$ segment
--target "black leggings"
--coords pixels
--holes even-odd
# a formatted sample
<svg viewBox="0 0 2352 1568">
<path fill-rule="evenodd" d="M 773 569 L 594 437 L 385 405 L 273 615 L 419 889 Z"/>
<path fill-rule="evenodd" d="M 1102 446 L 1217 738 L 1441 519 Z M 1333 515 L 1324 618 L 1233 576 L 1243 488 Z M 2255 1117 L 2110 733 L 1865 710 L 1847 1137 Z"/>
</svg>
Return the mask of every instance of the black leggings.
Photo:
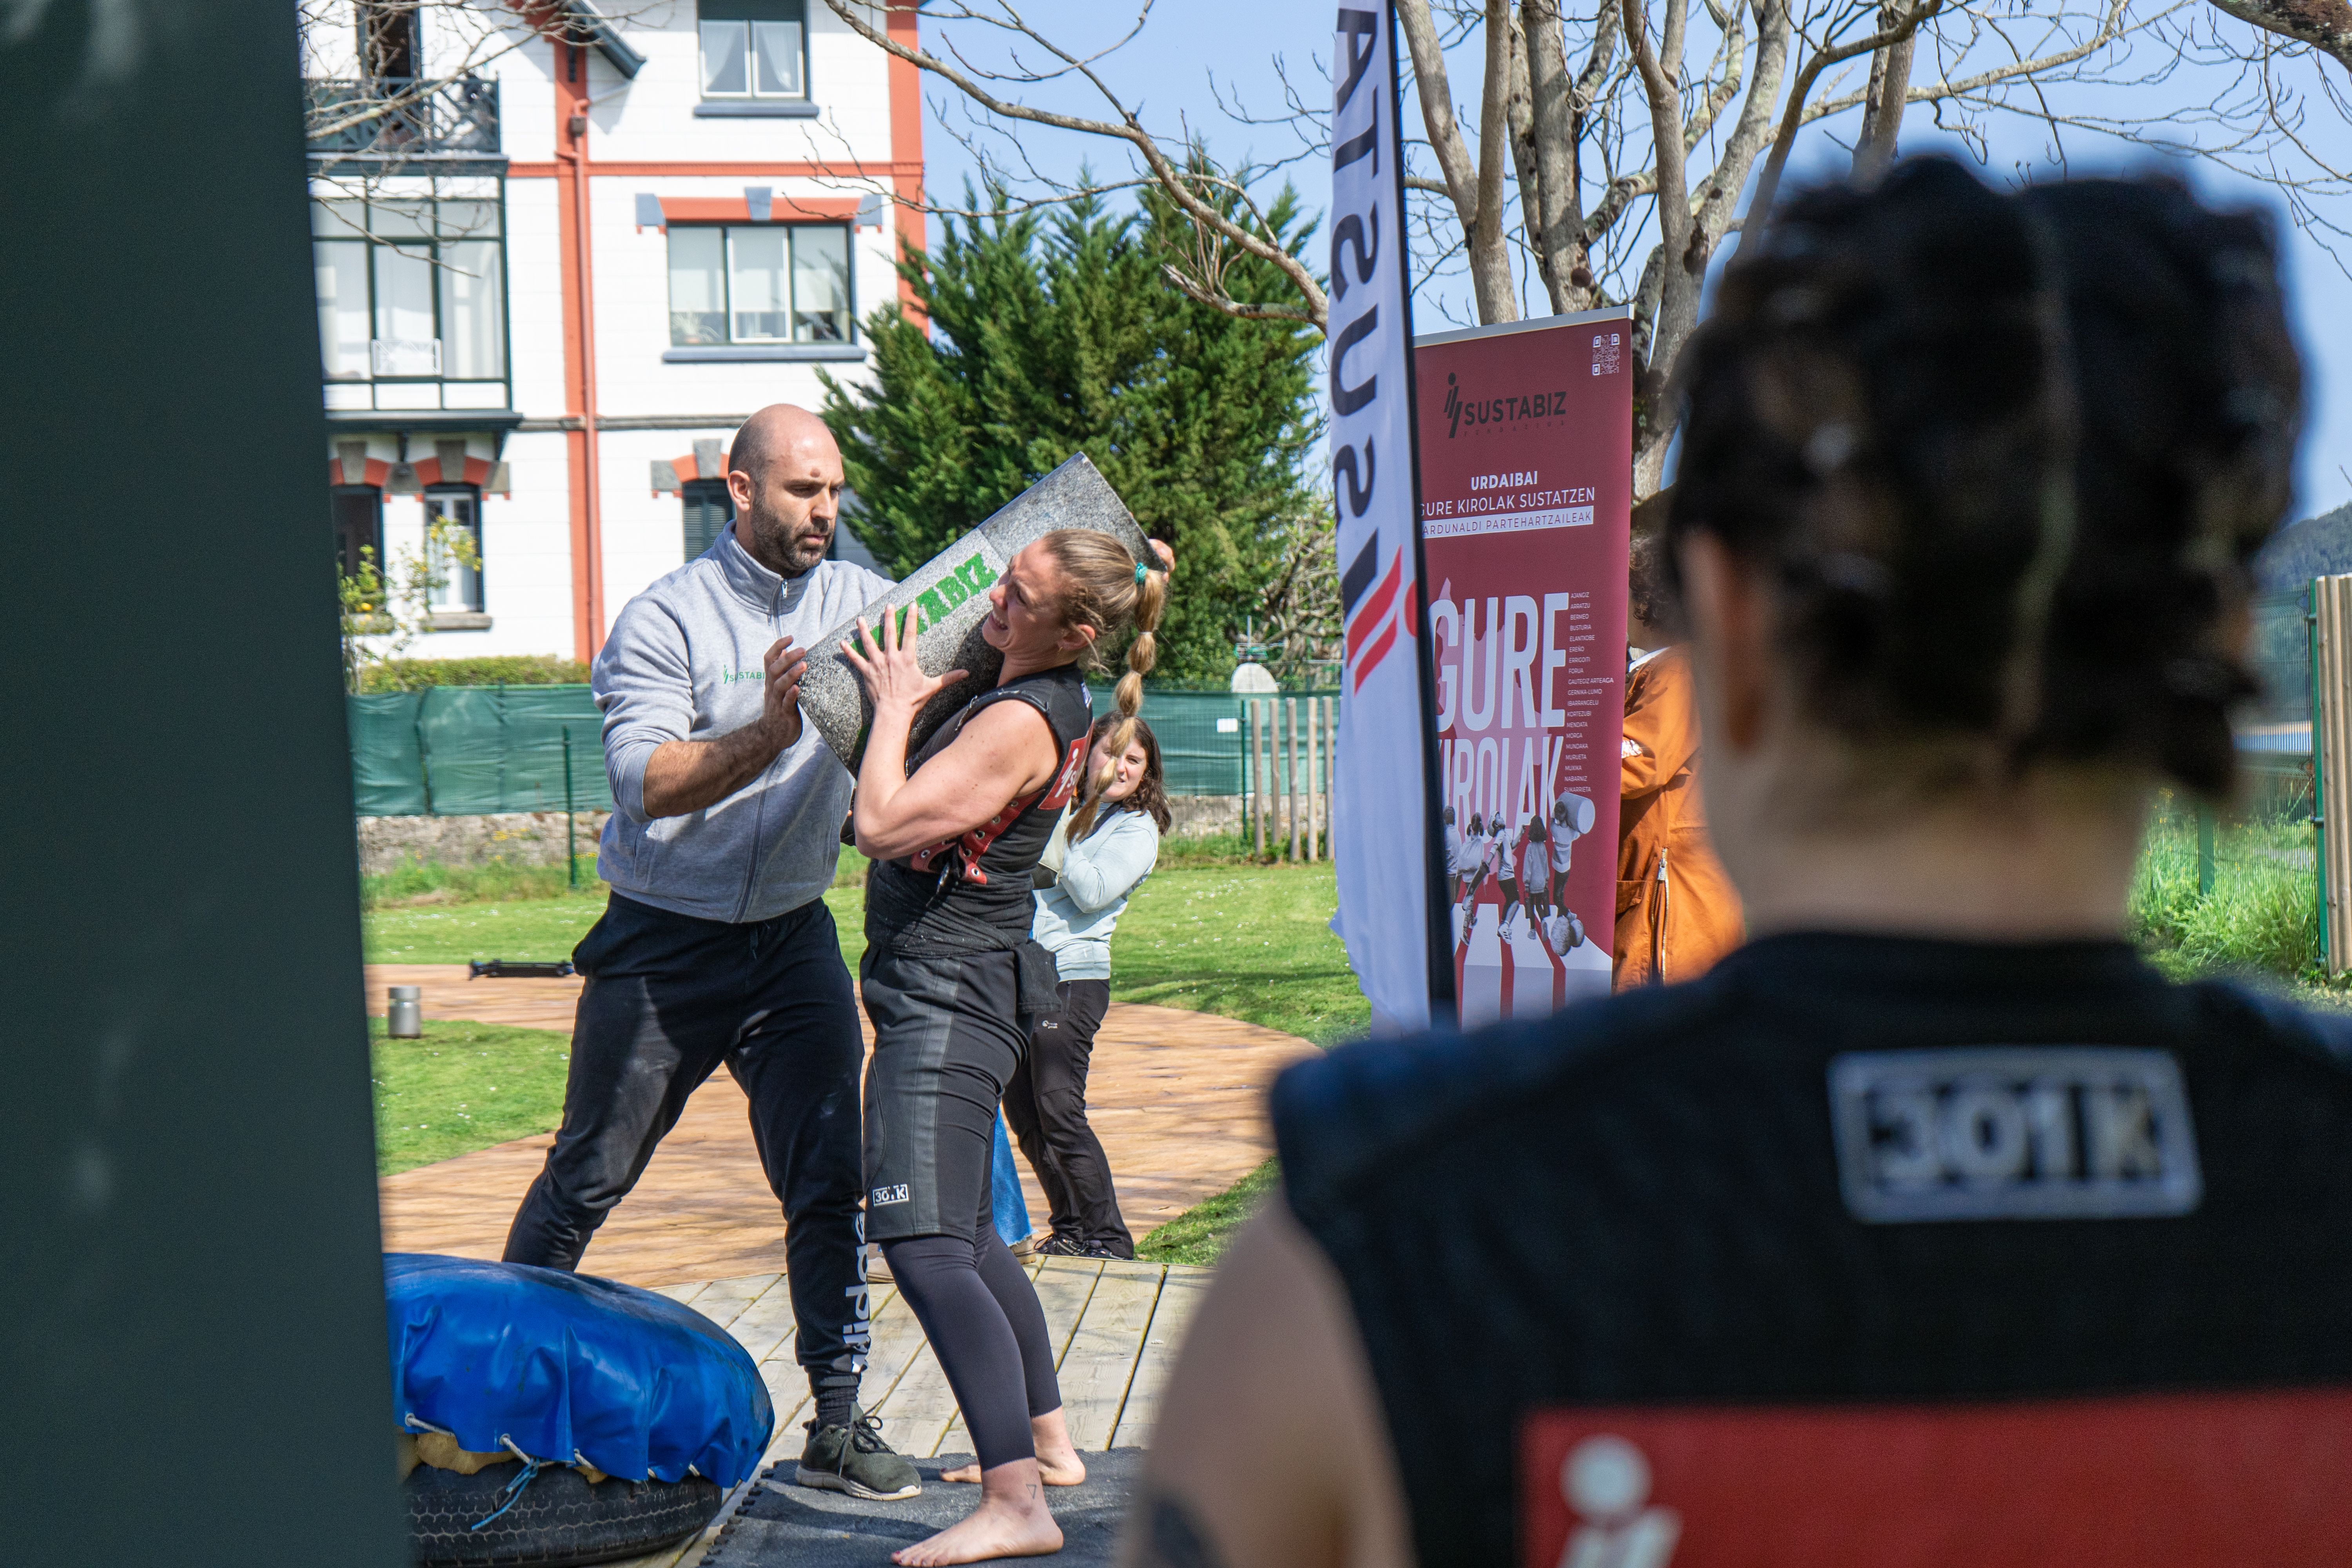
<svg viewBox="0 0 2352 1568">
<path fill-rule="evenodd" d="M 868 1064 L 865 1112 L 868 1236 L 879 1241 L 898 1287 L 909 1303 L 950 1382 L 983 1469 L 1035 1456 L 1028 1418 L 1060 1408 L 1052 1342 L 1034 1290 L 992 1224 L 990 1170 L 999 1099 L 1024 1050 L 1014 961 L 1011 952 L 912 957 L 869 946 L 862 969 L 863 1000 L 877 1037 Z"/>
<path fill-rule="evenodd" d="M 1028 1277 L 983 1215 L 973 1242 L 945 1235 L 885 1242 L 882 1247 L 896 1283 L 914 1311 L 951 1385 L 982 1470 L 1035 1456 L 1029 1419 L 1061 1407 L 1049 1331 Z"/>
</svg>

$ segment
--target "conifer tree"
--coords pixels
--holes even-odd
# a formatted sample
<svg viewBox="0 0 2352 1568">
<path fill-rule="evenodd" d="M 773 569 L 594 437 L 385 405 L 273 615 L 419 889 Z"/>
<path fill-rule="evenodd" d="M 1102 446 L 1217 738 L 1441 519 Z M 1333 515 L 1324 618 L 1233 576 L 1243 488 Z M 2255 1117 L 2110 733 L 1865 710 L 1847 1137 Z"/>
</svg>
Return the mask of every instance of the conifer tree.
<svg viewBox="0 0 2352 1568">
<path fill-rule="evenodd" d="M 1311 393 L 1316 335 L 1298 322 L 1241 320 L 1185 298 L 1160 275 L 1167 247 L 1194 247 L 1194 228 L 1155 190 L 1135 214 L 1115 215 L 1097 197 L 1045 215 L 994 216 L 968 188 L 964 216 L 948 217 L 936 249 L 904 260 L 900 269 L 932 324 L 928 334 L 891 302 L 866 321 L 877 378 L 873 387 L 845 387 L 827 378 L 824 415 L 842 447 L 848 484 L 861 504 L 845 521 L 882 563 L 899 574 L 910 571 L 1074 453 L 1086 452 L 1150 534 L 1172 544 L 1180 562 L 1160 637 L 1160 679 L 1221 685 L 1233 670 L 1234 642 L 1279 583 L 1300 529 L 1313 526 L 1319 510 L 1305 470 L 1323 431 Z M 1266 216 L 1294 251 L 1312 232 L 1287 187 Z M 1228 267 L 1234 287 L 1258 286 L 1238 274 L 1265 263 L 1239 256 Z"/>
</svg>

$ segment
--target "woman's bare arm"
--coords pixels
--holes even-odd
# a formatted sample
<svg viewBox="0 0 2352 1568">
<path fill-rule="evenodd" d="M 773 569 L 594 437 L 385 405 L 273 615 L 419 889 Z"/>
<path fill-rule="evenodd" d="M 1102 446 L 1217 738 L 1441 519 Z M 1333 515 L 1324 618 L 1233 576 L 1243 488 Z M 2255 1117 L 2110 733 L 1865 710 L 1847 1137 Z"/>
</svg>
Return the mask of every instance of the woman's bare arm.
<svg viewBox="0 0 2352 1568">
<path fill-rule="evenodd" d="M 878 646 L 861 617 L 857 647 L 843 644 L 844 653 L 874 698 L 875 712 L 859 771 L 853 820 L 856 848 L 871 859 L 897 859 L 986 824 L 1017 798 L 1049 784 L 1061 761 L 1045 717 L 1024 702 L 998 702 L 972 718 L 951 742 L 908 777 L 904 766 L 913 721 L 928 700 L 963 676 L 961 669 L 927 677 L 917 663 L 914 632 L 917 611 L 908 605 L 903 621 L 885 607 Z"/>
<path fill-rule="evenodd" d="M 1006 700 L 988 707 L 967 722 L 954 742 L 922 764 L 911 777 L 903 774 L 904 732 L 886 753 L 878 717 L 861 765 L 854 816 L 856 847 L 872 859 L 897 859 L 987 823 L 1020 797 L 1049 784 L 1059 762 L 1045 716 L 1024 701 Z"/>
<path fill-rule="evenodd" d="M 1277 1197 L 1237 1237 L 1190 1330 L 1170 1378 L 1145 1460 L 1143 1481 L 1119 1544 L 1120 1568 L 1409 1568 L 1412 1559 L 1396 1463 L 1352 1314 L 1337 1275 Z"/>
</svg>

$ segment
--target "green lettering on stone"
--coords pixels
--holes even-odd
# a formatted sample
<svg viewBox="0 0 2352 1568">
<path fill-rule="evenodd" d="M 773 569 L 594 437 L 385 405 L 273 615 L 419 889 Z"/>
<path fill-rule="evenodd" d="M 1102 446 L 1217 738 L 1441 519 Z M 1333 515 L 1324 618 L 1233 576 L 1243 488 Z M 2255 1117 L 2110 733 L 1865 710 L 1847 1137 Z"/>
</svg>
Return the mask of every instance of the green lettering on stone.
<svg viewBox="0 0 2352 1568">
<path fill-rule="evenodd" d="M 935 589 L 927 589 L 919 595 L 915 604 L 919 607 L 921 626 L 927 628 L 945 621 L 949 610 Z"/>
<path fill-rule="evenodd" d="M 997 581 L 997 574 L 991 570 L 983 555 L 975 555 L 958 568 L 957 574 L 970 593 L 978 595 Z"/>
<path fill-rule="evenodd" d="M 936 585 L 936 591 L 948 606 L 951 609 L 963 604 L 970 595 L 968 590 L 957 576 L 951 574 L 940 579 Z"/>
</svg>

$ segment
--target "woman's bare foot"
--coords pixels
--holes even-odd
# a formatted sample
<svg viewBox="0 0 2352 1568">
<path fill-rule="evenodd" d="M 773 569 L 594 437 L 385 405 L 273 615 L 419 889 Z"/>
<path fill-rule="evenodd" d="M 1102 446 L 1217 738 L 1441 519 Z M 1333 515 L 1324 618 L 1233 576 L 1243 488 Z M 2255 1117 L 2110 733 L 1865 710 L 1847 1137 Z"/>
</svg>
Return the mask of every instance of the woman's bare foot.
<svg viewBox="0 0 2352 1568">
<path fill-rule="evenodd" d="M 992 1468 L 980 1477 L 982 1493 L 979 1506 L 965 1520 L 919 1542 L 892 1553 L 891 1560 L 902 1568 L 931 1568 L 1010 1557 L 1045 1555 L 1061 1551 L 1065 1537 L 1045 1503 L 1039 1467 L 1035 1460 L 1019 1460 Z"/>
<path fill-rule="evenodd" d="M 1084 1483 L 1087 1472 L 1069 1436 L 1062 1409 L 1057 1409 L 1032 1418 L 1033 1441 L 1043 1483 L 1049 1486 L 1074 1487 Z M 940 1479 L 943 1483 L 977 1484 L 983 1477 L 976 1461 L 941 1473 Z"/>
<path fill-rule="evenodd" d="M 1082 1484 L 1087 1476 L 1085 1467 L 1074 1449 L 1060 1456 L 1048 1456 L 1041 1451 L 1037 1458 L 1042 1480 L 1045 1486 L 1072 1487 Z M 982 1481 L 982 1474 L 976 1461 L 940 1473 L 940 1479 L 943 1483 L 973 1484 Z"/>
</svg>

